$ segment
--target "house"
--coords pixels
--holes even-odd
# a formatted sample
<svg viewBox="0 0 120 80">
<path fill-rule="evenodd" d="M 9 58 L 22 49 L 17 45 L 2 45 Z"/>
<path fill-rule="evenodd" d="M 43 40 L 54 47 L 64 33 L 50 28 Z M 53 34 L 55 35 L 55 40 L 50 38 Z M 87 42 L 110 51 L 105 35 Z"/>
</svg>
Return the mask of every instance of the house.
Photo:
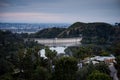
<svg viewBox="0 0 120 80">
<path fill-rule="evenodd" d="M 104 63 L 108 64 L 116 62 L 115 59 L 116 58 L 112 55 L 108 56 L 97 56 L 89 58 L 85 58 L 84 63 L 90 63 L 91 60 L 93 64 L 95 64 L 101 62 L 106 62 Z"/>
</svg>

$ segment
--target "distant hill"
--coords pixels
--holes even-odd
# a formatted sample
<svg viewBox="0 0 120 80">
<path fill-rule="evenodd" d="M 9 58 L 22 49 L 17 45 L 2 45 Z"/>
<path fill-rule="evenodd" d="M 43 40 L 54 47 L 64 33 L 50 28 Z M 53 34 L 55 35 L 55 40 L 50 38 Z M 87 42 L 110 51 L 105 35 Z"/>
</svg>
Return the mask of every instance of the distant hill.
<svg viewBox="0 0 120 80">
<path fill-rule="evenodd" d="M 118 25 L 119 26 L 114 26 L 110 24 L 101 22 L 89 23 L 87 23 L 77 22 L 73 24 L 68 28 L 57 36 L 58 37 L 80 37 L 82 35 L 83 38 L 82 43 L 96 43 L 103 44 L 107 42 L 112 42 L 112 41 L 120 38 L 120 26 Z"/>
<path fill-rule="evenodd" d="M 58 35 L 63 31 L 67 29 L 65 28 L 58 28 L 54 27 L 52 28 L 47 28 L 39 31 L 34 34 L 32 34 L 28 37 L 41 38 L 54 38 L 58 36 L 56 35 Z"/>
<path fill-rule="evenodd" d="M 110 24 L 104 23 L 85 23 L 77 22 L 72 25 L 67 29 L 65 31 L 58 35 L 58 37 L 79 37 L 81 33 L 83 36 L 90 36 L 88 37 L 99 36 L 106 36 L 102 34 L 104 33 L 107 34 L 111 32 L 111 30 L 112 26 Z M 105 33 L 106 32 L 108 33 Z"/>
<path fill-rule="evenodd" d="M 86 24 L 84 23 L 77 22 L 73 24 L 68 28 L 57 36 L 58 37 L 79 37 L 80 33 L 81 35 L 83 30 L 84 29 Z"/>
<path fill-rule="evenodd" d="M 70 27 L 66 28 L 49 28 L 41 30 L 38 32 L 29 36 L 29 37 L 42 38 L 56 38 L 54 37 L 63 38 L 67 38 L 76 37 L 80 37 L 82 35 L 83 38 L 82 43 L 93 43 L 102 44 L 106 43 L 110 42 L 109 43 L 115 40 L 120 40 L 120 25 L 113 25 L 106 23 L 102 22 L 86 23 L 81 22 L 77 22 L 73 24 Z"/>
</svg>

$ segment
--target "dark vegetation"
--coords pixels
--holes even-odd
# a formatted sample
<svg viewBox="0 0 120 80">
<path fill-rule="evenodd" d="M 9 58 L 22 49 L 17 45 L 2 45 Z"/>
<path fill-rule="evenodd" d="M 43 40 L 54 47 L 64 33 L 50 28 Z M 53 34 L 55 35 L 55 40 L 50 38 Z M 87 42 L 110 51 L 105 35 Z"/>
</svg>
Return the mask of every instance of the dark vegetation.
<svg viewBox="0 0 120 80">
<path fill-rule="evenodd" d="M 120 41 L 118 41 L 114 43 L 112 47 L 112 50 L 115 54 L 117 63 L 115 65 L 118 71 L 118 76 L 120 79 Z"/>
<path fill-rule="evenodd" d="M 83 64 L 83 68 L 78 68 L 78 63 L 82 61 L 84 58 L 97 55 L 106 56 L 112 53 L 116 58 L 117 63 L 115 63 L 116 68 L 118 71 L 118 75 L 120 79 L 120 48 L 119 33 L 120 27 L 119 29 L 119 24 L 114 25 L 114 26 L 109 24 L 103 23 L 88 23 L 90 24 L 84 23 L 79 23 L 79 22 L 72 25 L 67 29 L 60 29 L 54 28 L 49 31 L 49 29 L 45 29 L 46 33 L 44 30 L 37 33 L 31 35 L 25 34 L 20 34 L 12 33 L 8 31 L 1 31 L 0 29 L 0 80 L 113 80 L 110 76 L 110 72 L 107 65 L 104 62 L 94 65 L 92 63 L 88 64 Z M 57 51 L 52 51 L 48 48 L 35 42 L 30 40 L 26 41 L 22 39 L 26 37 L 30 37 L 32 38 L 36 36 L 38 37 L 42 37 L 43 35 L 42 33 L 44 33 L 44 38 L 49 38 L 52 34 L 55 35 L 50 38 L 58 37 L 77 37 L 82 36 L 79 34 L 82 34 L 83 38 L 83 43 L 87 43 L 86 40 L 88 40 L 87 37 L 94 40 L 101 40 L 101 38 L 105 38 L 105 44 L 107 40 L 107 42 L 112 42 L 110 46 L 99 46 L 95 44 L 90 45 L 88 46 L 70 47 L 71 54 L 68 52 L 67 54 L 70 56 L 58 56 L 56 52 Z M 40 56 L 39 50 L 43 48 L 45 48 L 47 58 L 44 58 Z M 89 43 L 95 43 L 97 42 L 92 42 L 92 40 L 91 39 Z M 96 36 L 98 38 L 92 38 Z M 111 39 L 112 37 L 112 41 L 108 40 Z M 52 30 L 54 29 L 55 31 Z M 87 30 L 89 31 L 84 31 Z"/>
<path fill-rule="evenodd" d="M 38 54 L 37 54 L 39 50 L 40 49 L 44 46 L 40 45 L 33 41 L 30 41 L 24 42 L 23 38 L 18 34 L 14 34 L 8 31 L 1 31 L 0 29 L 0 80 L 24 80 L 25 78 L 29 79 L 31 75 L 31 72 L 34 68 L 35 66 L 36 68 L 39 62 L 37 61 L 39 61 Z M 34 58 L 35 60 L 35 61 L 33 60 Z"/>
<path fill-rule="evenodd" d="M 34 34 L 29 35 L 28 37 L 35 38 L 53 38 L 57 37 L 58 33 L 59 34 L 67 28 L 60 28 L 52 27 L 54 28 L 49 28 L 41 30 Z"/>
<path fill-rule="evenodd" d="M 98 22 L 94 23 L 86 23 L 76 22 L 67 29 L 58 35 L 58 37 L 78 37 L 82 36 L 83 38 L 82 43 L 87 44 L 95 43 L 96 44 L 101 44 L 110 43 L 116 40 L 120 40 L 120 28 L 119 24 L 113 25 L 111 25 L 107 23 L 96 23 Z"/>
</svg>

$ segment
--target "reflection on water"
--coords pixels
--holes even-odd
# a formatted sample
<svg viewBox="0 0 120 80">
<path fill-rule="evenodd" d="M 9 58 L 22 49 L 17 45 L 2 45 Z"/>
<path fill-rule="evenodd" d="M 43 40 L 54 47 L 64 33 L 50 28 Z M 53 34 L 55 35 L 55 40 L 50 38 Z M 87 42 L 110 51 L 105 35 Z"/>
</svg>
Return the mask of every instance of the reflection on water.
<svg viewBox="0 0 120 80">
<path fill-rule="evenodd" d="M 50 50 L 54 51 L 54 49 L 57 53 L 58 54 L 62 53 L 65 54 L 65 51 L 64 50 L 68 47 L 49 47 Z M 41 49 L 43 50 L 40 50 L 40 54 L 42 55 L 39 56 L 46 58 L 47 58 L 45 55 L 45 49 Z"/>
<path fill-rule="evenodd" d="M 63 53 L 65 54 L 64 49 L 65 51 L 66 47 L 50 47 L 50 50 L 54 51 L 55 50 L 58 54 Z"/>
<path fill-rule="evenodd" d="M 46 43 L 48 42 L 44 43 L 45 46 L 49 46 L 49 49 L 53 51 L 54 49 L 57 53 L 58 54 L 62 54 L 60 53 L 65 54 L 65 51 L 64 51 L 67 47 L 72 46 L 80 46 L 82 44 L 78 41 L 75 41 L 71 42 L 63 42 L 59 43 L 61 42 L 57 43 L 52 44 L 54 43 Z M 40 53 L 41 57 L 47 58 L 45 55 L 45 49 L 41 49 L 43 50 L 40 50 Z"/>
</svg>

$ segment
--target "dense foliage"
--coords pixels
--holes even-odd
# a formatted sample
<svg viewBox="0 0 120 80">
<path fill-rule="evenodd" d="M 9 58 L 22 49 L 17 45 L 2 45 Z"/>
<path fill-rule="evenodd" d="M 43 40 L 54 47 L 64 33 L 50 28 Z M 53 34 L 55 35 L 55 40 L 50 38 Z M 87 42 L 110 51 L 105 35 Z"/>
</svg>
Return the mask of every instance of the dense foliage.
<svg viewBox="0 0 120 80">
<path fill-rule="evenodd" d="M 0 29 L 0 80 L 16 80 L 23 79 L 21 80 L 28 79 L 30 80 L 33 74 L 32 73 L 41 62 L 40 61 L 41 58 L 40 57 L 38 54 L 38 49 L 39 51 L 42 47 L 42 46 L 33 41 L 27 41 L 25 42 L 21 36 L 22 35 L 16 34 L 14 34 L 8 31 L 1 31 Z"/>
<path fill-rule="evenodd" d="M 58 34 L 59 34 L 67 28 L 60 28 L 52 27 L 54 28 L 49 28 L 41 30 L 34 34 L 29 35 L 28 37 L 33 38 L 56 38 Z"/>
<path fill-rule="evenodd" d="M 112 46 L 112 50 L 114 54 L 116 56 L 116 60 L 117 64 L 116 62 L 115 65 L 118 71 L 118 76 L 120 79 L 120 41 L 118 41 L 114 42 L 114 44 Z"/>
<path fill-rule="evenodd" d="M 114 26 L 109 24 L 103 23 L 81 23 L 77 22 L 69 27 L 68 29 L 53 28 L 49 29 L 45 29 L 41 31 L 31 35 L 25 34 L 20 34 L 12 33 L 9 31 L 1 31 L 0 29 L 0 80 L 111 80 L 110 76 L 110 72 L 107 65 L 104 63 L 105 62 L 94 65 L 92 63 L 86 64 L 83 63 L 83 67 L 79 68 L 78 64 L 83 62 L 82 60 L 86 58 L 87 57 L 96 56 L 94 55 L 103 56 L 107 56 L 111 54 L 111 53 L 115 55 L 117 64 L 116 62 L 115 64 L 116 68 L 118 71 L 118 75 L 120 78 L 120 53 L 119 55 L 120 49 L 119 34 L 120 29 L 120 25 L 118 24 L 114 25 Z M 91 44 L 88 46 L 84 45 L 76 47 L 71 47 L 66 50 L 67 51 L 67 56 L 65 55 L 60 55 L 62 56 L 57 55 L 56 51 L 51 51 L 50 49 L 43 46 L 34 41 L 30 40 L 24 41 L 25 36 L 26 37 L 30 37 L 32 38 L 36 37 L 45 38 L 66 37 L 81 37 L 81 33 L 83 37 L 83 43 L 97 43 L 102 44 L 111 41 L 115 41 L 111 47 L 107 47 L 104 45 L 95 45 Z M 41 53 L 39 53 L 39 50 L 43 48 L 45 48 L 46 56 L 48 58 L 45 58 L 41 57 Z"/>
<path fill-rule="evenodd" d="M 66 51 L 68 50 L 71 51 L 71 55 L 77 58 L 78 59 L 83 59 L 87 57 L 91 57 L 96 55 L 97 56 L 109 56 L 110 55 L 110 51 L 109 53 L 107 49 L 108 47 L 103 46 L 105 47 L 93 45 L 86 45 L 88 46 L 84 46 L 72 47 L 68 47 Z"/>
<path fill-rule="evenodd" d="M 99 71 L 94 71 L 93 73 L 88 76 L 87 80 L 112 80 L 108 75 L 104 73 L 100 73 Z"/>
<path fill-rule="evenodd" d="M 56 62 L 55 66 L 54 79 L 57 80 L 75 80 L 76 77 L 75 73 L 76 75 L 77 67 L 77 60 L 75 58 L 69 57 L 64 57 L 60 59 Z"/>
<path fill-rule="evenodd" d="M 102 44 L 109 43 L 115 40 L 120 40 L 119 36 L 120 38 L 119 32 L 120 34 L 120 26 L 118 25 L 111 25 L 107 23 L 102 23 L 98 22 L 94 23 L 86 23 L 76 22 L 67 29 L 57 36 L 60 37 L 80 37 L 82 35 L 83 38 L 82 43 L 91 43 Z"/>
</svg>

